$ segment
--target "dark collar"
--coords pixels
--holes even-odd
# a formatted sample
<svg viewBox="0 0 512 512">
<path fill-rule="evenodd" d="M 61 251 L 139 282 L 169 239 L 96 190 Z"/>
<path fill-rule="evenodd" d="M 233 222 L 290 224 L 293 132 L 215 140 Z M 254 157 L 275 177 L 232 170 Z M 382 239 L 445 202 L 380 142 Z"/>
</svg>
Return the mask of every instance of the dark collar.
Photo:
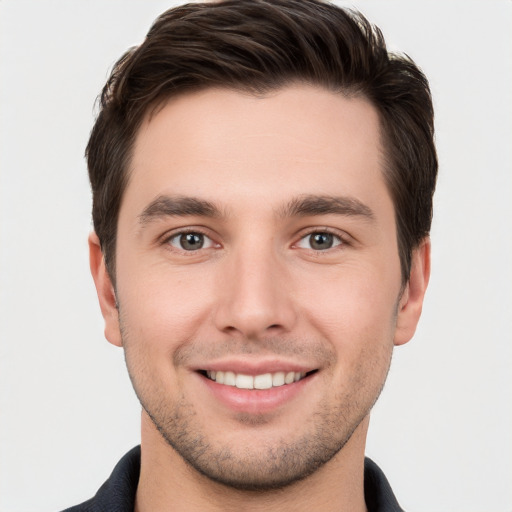
<svg viewBox="0 0 512 512">
<path fill-rule="evenodd" d="M 109 478 L 98 491 L 95 497 L 79 505 L 67 509 L 62 512 L 134 512 L 135 495 L 138 483 L 140 470 L 140 445 L 128 452 L 117 464 Z M 364 473 L 364 491 L 368 512 L 403 512 L 396 499 L 384 474 L 372 460 L 365 458 Z"/>
<path fill-rule="evenodd" d="M 390 485 L 385 475 L 375 462 L 366 457 L 364 465 L 364 490 L 366 505 L 369 512 L 403 512 L 394 495 Z"/>
<path fill-rule="evenodd" d="M 79 505 L 67 509 L 62 512 L 133 512 L 135 503 L 135 495 L 139 479 L 141 454 L 140 445 L 131 450 L 118 462 L 109 478 L 100 488 L 94 497 L 87 501 Z"/>
</svg>

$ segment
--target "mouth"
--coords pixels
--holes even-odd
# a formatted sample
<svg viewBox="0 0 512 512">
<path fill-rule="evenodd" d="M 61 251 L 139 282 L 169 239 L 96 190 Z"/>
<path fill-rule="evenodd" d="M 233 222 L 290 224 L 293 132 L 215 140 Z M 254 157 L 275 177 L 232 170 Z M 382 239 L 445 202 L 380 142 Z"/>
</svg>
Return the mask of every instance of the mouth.
<svg viewBox="0 0 512 512">
<path fill-rule="evenodd" d="M 250 390 L 265 390 L 289 385 L 300 381 L 317 372 L 317 369 L 308 372 L 280 371 L 255 375 L 250 375 L 228 371 L 199 370 L 199 373 L 208 379 L 221 385 L 234 387 L 239 389 Z"/>
</svg>

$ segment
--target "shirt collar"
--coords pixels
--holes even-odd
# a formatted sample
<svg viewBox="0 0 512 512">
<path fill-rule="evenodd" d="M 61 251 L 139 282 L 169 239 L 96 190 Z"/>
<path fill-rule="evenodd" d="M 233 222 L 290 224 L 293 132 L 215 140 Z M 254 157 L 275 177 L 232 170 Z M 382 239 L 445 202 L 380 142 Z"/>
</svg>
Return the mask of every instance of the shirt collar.
<svg viewBox="0 0 512 512">
<path fill-rule="evenodd" d="M 62 512 L 134 512 L 135 497 L 140 471 L 140 461 L 141 453 L 139 445 L 131 450 L 118 462 L 109 478 L 98 491 L 94 498 L 80 505 L 67 509 Z M 369 512 L 403 512 L 394 495 L 389 483 L 381 469 L 370 458 L 365 458 L 364 471 L 364 490 L 366 504 Z"/>
</svg>

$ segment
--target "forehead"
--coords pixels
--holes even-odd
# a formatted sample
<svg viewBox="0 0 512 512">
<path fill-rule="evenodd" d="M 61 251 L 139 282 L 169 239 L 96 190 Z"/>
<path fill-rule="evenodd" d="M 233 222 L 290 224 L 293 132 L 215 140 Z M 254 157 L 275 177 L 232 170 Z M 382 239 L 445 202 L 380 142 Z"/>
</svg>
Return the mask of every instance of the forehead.
<svg viewBox="0 0 512 512">
<path fill-rule="evenodd" d="M 140 210 L 150 201 L 162 194 L 198 196 L 228 204 L 258 197 L 266 203 L 280 200 L 287 201 L 289 197 L 306 194 L 337 194 L 372 197 L 375 201 L 388 192 L 383 184 L 378 116 L 374 107 L 362 97 L 351 98 L 316 87 L 299 85 L 281 89 L 261 97 L 232 90 L 210 89 L 173 98 L 143 122 L 136 137 L 130 170 L 130 179 L 126 193 L 132 205 Z"/>
</svg>

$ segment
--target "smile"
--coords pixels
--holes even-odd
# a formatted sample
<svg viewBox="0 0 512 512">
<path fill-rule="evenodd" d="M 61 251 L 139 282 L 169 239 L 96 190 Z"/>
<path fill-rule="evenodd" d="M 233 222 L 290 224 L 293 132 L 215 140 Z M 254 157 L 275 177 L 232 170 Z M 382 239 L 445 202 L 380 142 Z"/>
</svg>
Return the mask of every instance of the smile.
<svg viewBox="0 0 512 512">
<path fill-rule="evenodd" d="M 242 389 L 252 389 L 263 390 L 290 384 L 300 381 L 309 374 L 314 372 L 283 372 L 267 373 L 253 376 L 229 371 L 206 371 L 205 374 L 209 379 L 217 383 Z"/>
</svg>

